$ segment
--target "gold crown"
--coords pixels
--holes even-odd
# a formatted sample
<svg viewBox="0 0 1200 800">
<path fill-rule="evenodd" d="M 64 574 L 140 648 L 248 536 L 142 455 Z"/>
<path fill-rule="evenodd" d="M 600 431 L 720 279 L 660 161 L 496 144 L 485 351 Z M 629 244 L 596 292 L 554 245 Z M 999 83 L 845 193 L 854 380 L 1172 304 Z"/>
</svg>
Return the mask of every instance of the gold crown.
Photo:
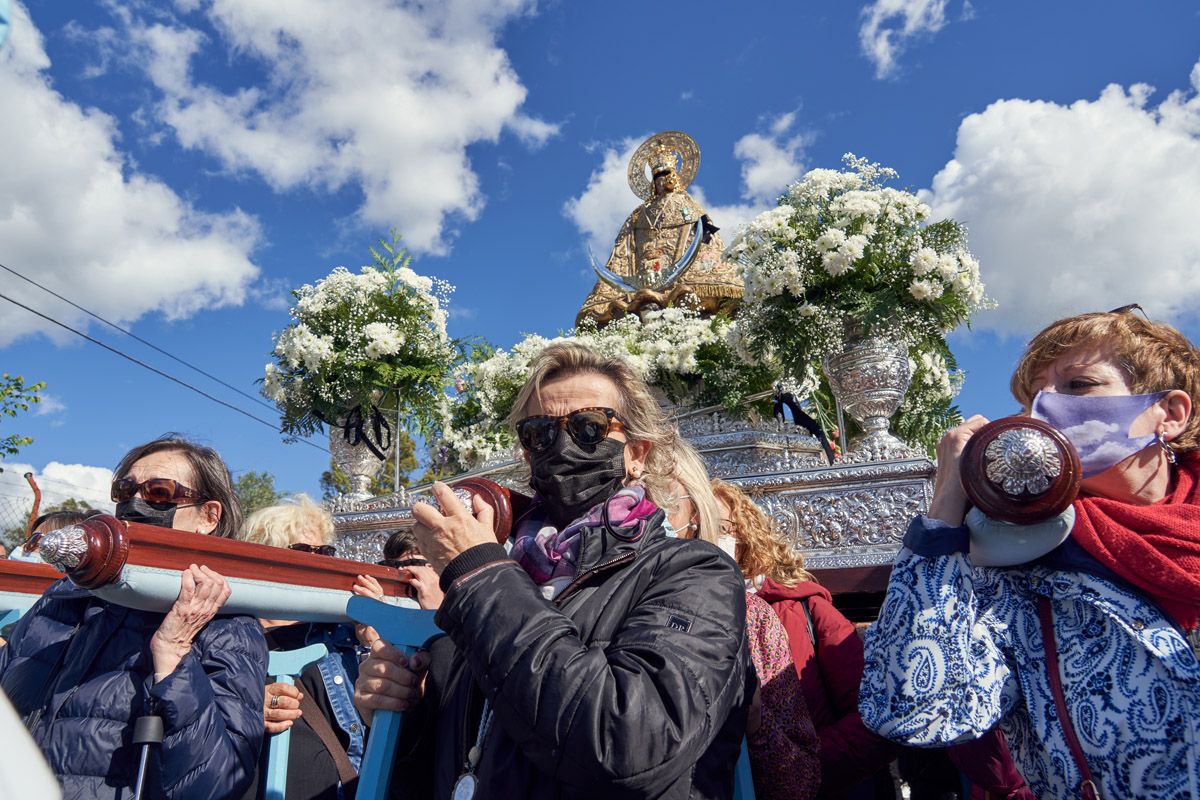
<svg viewBox="0 0 1200 800">
<path fill-rule="evenodd" d="M 677 154 L 674 150 L 670 149 L 661 142 L 655 144 L 648 160 L 652 176 L 656 176 L 668 172 L 675 172 L 678 168 Z"/>
</svg>

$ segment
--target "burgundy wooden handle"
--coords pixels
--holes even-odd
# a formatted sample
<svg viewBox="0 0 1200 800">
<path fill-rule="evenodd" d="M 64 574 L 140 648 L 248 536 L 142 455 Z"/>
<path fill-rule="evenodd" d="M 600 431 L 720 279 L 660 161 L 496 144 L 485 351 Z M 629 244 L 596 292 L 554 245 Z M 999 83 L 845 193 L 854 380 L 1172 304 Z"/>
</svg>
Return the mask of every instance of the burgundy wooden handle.
<svg viewBox="0 0 1200 800">
<path fill-rule="evenodd" d="M 406 596 L 406 585 L 395 568 L 234 540 L 120 521 L 109 515 L 95 515 L 70 528 L 82 531 L 71 536 L 71 563 L 62 563 L 63 570 L 80 586 L 90 589 L 116 582 L 127 563 L 182 571 L 190 564 L 203 564 L 228 577 L 255 579 L 291 584 L 350 590 L 357 574 L 371 575 L 381 582 L 387 595 Z M 473 477 L 459 482 L 453 486 L 479 496 L 495 510 L 493 528 L 498 541 L 503 544 L 510 534 L 514 520 L 524 513 L 531 500 L 488 479 Z M 48 536 L 47 561 L 52 549 L 62 547 L 58 532 Z"/>
<path fill-rule="evenodd" d="M 1010 416 L 990 422 L 972 436 L 962 453 L 960 471 L 962 484 L 972 504 L 993 519 L 1020 524 L 1033 524 L 1056 516 L 1064 511 L 1078 495 L 1082 474 L 1079 458 L 1073 446 L 1060 431 L 1043 421 L 1026 416 Z"/>
<path fill-rule="evenodd" d="M 494 511 L 493 530 L 499 543 L 504 544 L 510 535 L 513 522 L 521 516 L 531 502 L 531 498 L 519 493 L 512 491 L 489 479 L 480 477 L 469 477 L 452 485 L 456 489 L 463 489 L 482 498 Z"/>
</svg>

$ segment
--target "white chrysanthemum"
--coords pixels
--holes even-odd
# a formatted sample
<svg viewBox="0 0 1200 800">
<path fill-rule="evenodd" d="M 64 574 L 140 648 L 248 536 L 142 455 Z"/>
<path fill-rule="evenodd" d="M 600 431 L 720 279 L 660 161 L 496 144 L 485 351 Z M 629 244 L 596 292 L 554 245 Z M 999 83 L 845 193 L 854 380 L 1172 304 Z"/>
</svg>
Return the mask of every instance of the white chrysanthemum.
<svg viewBox="0 0 1200 800">
<path fill-rule="evenodd" d="M 396 354 L 401 350 L 404 345 L 405 339 L 403 333 L 395 326 L 382 322 L 374 322 L 366 325 L 363 330 L 366 341 L 365 353 L 367 357 L 375 359 Z"/>
<path fill-rule="evenodd" d="M 822 251 L 827 251 L 835 249 L 845 242 L 847 237 L 844 231 L 838 228 L 827 228 L 816 240 L 816 246 Z"/>
<path fill-rule="evenodd" d="M 909 292 L 913 298 L 919 301 L 934 299 L 934 291 L 935 283 L 924 279 L 914 279 L 909 286 Z"/>
<path fill-rule="evenodd" d="M 927 275 L 937 269 L 939 262 L 939 255 L 931 248 L 925 247 L 921 247 L 914 252 L 910 259 L 911 268 L 914 275 L 919 277 Z"/>
<path fill-rule="evenodd" d="M 957 277 L 959 270 L 959 259 L 953 254 L 942 254 L 938 259 L 936 271 L 943 281 L 952 281 Z"/>
<path fill-rule="evenodd" d="M 822 265 L 825 270 L 830 276 L 837 277 L 849 271 L 853 266 L 853 262 L 847 254 L 840 250 L 826 252 L 822 257 Z"/>
<path fill-rule="evenodd" d="M 847 240 L 840 249 L 846 255 L 852 260 L 856 261 L 863 257 L 868 241 L 866 236 L 860 234 L 856 234 L 847 238 Z"/>
</svg>

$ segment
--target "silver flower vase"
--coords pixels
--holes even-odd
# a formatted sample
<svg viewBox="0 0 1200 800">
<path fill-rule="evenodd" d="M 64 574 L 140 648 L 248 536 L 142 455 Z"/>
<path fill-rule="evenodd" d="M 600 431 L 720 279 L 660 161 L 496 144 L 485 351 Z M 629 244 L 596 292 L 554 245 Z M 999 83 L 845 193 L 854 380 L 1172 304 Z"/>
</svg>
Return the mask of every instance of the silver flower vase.
<svg viewBox="0 0 1200 800">
<path fill-rule="evenodd" d="M 375 456 L 365 444 L 351 445 L 345 436 L 342 428 L 331 426 L 329 431 L 330 441 L 330 450 L 335 464 L 348 476 L 350 483 L 350 490 L 344 497 L 349 500 L 360 501 L 372 497 L 371 484 L 385 462 Z"/>
<path fill-rule="evenodd" d="M 912 376 L 907 347 L 900 343 L 880 337 L 864 337 L 850 340 L 842 351 L 829 356 L 824 361 L 824 370 L 835 398 L 843 410 L 857 422 L 864 433 L 852 443 L 849 458 L 858 461 L 874 461 L 917 457 L 918 453 L 889 431 L 889 418 L 897 411 L 908 389 Z"/>
</svg>

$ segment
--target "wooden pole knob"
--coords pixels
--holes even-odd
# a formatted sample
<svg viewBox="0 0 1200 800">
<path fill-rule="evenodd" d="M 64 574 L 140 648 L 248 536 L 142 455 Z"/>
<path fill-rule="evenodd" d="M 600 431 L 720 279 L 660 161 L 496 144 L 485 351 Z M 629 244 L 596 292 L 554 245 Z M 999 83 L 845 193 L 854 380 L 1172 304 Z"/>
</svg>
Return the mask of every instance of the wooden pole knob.
<svg viewBox="0 0 1200 800">
<path fill-rule="evenodd" d="M 972 436 L 962 453 L 960 473 L 963 487 L 972 504 L 992 519 L 1024 525 L 1037 523 L 1061 514 L 1078 496 L 1082 473 L 1079 458 L 1072 444 L 1060 431 L 1043 421 L 1026 416 L 1012 416 L 990 422 Z"/>
</svg>

